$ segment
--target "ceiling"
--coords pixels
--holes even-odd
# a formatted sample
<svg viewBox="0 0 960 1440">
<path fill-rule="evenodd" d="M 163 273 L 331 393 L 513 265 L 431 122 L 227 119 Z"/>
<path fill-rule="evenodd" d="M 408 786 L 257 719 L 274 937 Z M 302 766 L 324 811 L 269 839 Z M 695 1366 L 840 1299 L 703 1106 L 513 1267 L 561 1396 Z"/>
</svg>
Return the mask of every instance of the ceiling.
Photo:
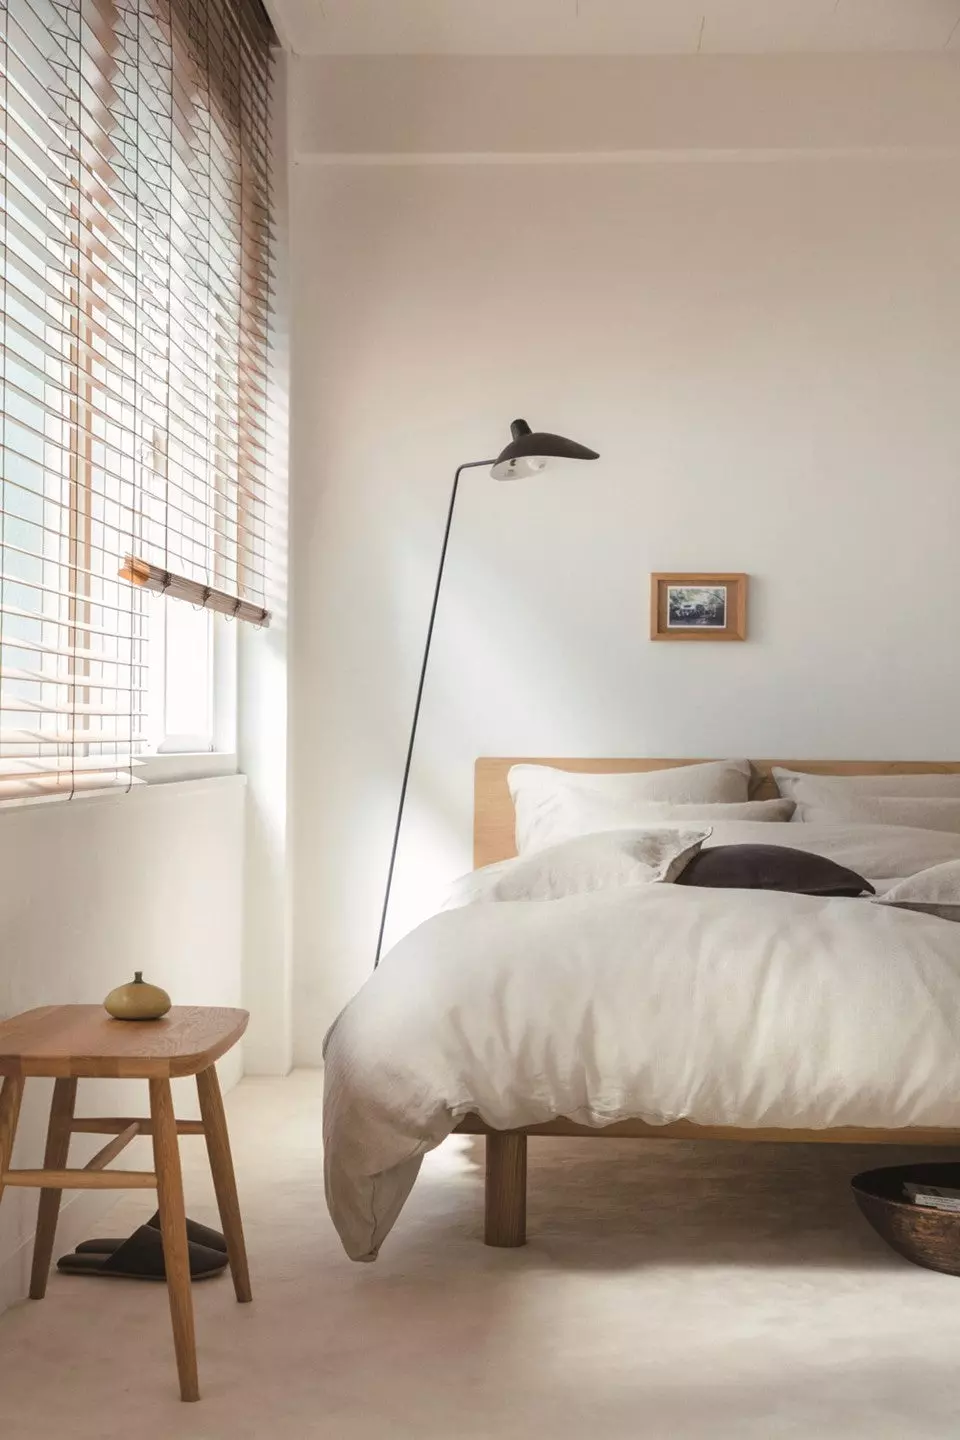
<svg viewBox="0 0 960 1440">
<path fill-rule="evenodd" d="M 390 54 L 563 55 L 913 51 L 960 50 L 960 0 L 266 0 L 284 44 L 300 54 Z"/>
</svg>

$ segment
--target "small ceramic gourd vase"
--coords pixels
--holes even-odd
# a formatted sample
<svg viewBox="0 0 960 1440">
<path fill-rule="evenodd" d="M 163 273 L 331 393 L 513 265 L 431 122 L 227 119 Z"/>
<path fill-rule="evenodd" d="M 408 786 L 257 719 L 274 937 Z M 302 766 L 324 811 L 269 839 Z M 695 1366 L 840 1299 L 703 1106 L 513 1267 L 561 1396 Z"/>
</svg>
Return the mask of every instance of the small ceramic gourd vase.
<svg viewBox="0 0 960 1440">
<path fill-rule="evenodd" d="M 104 1002 L 104 1008 L 116 1019 L 136 1021 L 159 1019 L 171 1009 L 171 998 L 163 989 L 143 981 L 142 972 L 137 971 L 132 982 L 116 988 L 109 993 Z"/>
</svg>

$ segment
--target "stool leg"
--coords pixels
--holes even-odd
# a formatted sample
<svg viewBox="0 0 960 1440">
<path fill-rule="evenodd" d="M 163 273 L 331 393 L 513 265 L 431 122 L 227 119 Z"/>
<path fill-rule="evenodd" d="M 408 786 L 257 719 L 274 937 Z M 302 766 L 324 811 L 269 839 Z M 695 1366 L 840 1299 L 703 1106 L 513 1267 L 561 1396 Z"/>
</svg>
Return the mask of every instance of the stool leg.
<svg viewBox="0 0 960 1440">
<path fill-rule="evenodd" d="M 78 1081 L 74 1078 L 55 1079 L 44 1159 L 44 1169 L 60 1170 L 66 1168 Z M 42 1299 L 46 1291 L 61 1201 L 62 1191 L 43 1189 L 40 1197 L 29 1293 L 31 1299 Z"/>
<path fill-rule="evenodd" d="M 4 1192 L 3 1174 L 9 1169 L 18 1122 L 24 1083 L 22 1076 L 5 1076 L 0 1094 L 0 1201 Z"/>
<path fill-rule="evenodd" d="M 183 1401 L 200 1400 L 185 1211 L 178 1140 L 170 1083 L 168 1079 L 151 1079 L 149 1084 L 154 1156 L 167 1284 L 181 1395 Z"/>
<path fill-rule="evenodd" d="M 237 1298 L 240 1303 L 251 1302 L 252 1295 L 241 1215 L 224 1108 L 216 1068 L 212 1066 L 197 1075 L 198 1092 L 209 1160 Z"/>
</svg>

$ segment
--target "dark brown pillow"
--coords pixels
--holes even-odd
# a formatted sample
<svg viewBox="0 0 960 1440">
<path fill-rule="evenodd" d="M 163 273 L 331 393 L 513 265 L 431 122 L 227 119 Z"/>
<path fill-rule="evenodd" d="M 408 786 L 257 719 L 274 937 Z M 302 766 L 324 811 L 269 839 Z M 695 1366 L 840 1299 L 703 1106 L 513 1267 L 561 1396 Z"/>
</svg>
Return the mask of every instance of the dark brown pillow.
<svg viewBox="0 0 960 1440">
<path fill-rule="evenodd" d="M 863 893 L 875 893 L 873 885 L 854 872 L 818 855 L 787 847 L 758 844 L 725 845 L 703 850 L 693 857 L 676 880 L 676 884 L 714 888 L 760 889 L 820 896 L 857 896 Z"/>
</svg>

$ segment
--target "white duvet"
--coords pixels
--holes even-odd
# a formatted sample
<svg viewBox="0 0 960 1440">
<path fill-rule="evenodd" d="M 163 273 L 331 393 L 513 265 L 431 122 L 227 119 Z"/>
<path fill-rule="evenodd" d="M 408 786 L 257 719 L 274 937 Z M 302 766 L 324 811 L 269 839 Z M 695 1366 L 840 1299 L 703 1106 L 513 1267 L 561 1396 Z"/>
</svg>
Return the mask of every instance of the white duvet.
<svg viewBox="0 0 960 1440">
<path fill-rule="evenodd" d="M 493 1127 L 510 1128 L 564 1116 L 596 1127 L 628 1117 L 659 1125 L 683 1118 L 706 1125 L 802 1128 L 960 1126 L 960 924 L 856 899 L 824 899 L 755 891 L 712 890 L 657 884 L 636 885 L 558 900 L 466 905 L 433 917 L 396 946 L 335 1023 L 327 1039 L 324 1118 L 325 1174 L 328 1205 L 346 1251 L 356 1260 L 374 1260 L 414 1183 L 423 1153 L 440 1143 L 465 1113 L 476 1112 Z M 882 826 L 834 827 L 720 825 L 709 843 L 760 840 L 815 850 L 870 875 L 888 879 L 960 856 L 960 837 Z"/>
</svg>

